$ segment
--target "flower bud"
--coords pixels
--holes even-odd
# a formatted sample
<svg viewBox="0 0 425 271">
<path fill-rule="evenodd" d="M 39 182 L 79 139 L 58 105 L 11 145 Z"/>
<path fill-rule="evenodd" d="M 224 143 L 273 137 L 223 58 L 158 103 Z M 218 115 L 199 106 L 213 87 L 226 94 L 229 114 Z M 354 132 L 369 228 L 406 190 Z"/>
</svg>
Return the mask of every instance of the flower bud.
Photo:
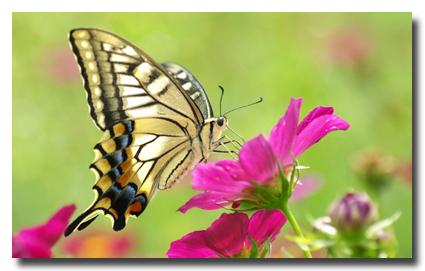
<svg viewBox="0 0 425 271">
<path fill-rule="evenodd" d="M 369 149 L 357 154 L 353 161 L 352 167 L 356 174 L 370 187 L 378 191 L 388 185 L 393 178 L 395 174 L 397 167 L 397 161 L 395 157 L 388 155 L 383 154 L 380 150 L 374 149 Z"/>
<path fill-rule="evenodd" d="M 331 224 L 338 230 L 343 231 L 355 231 L 364 229 L 373 223 L 377 221 L 377 212 L 376 208 L 366 193 L 349 192 L 342 198 L 334 202 L 331 206 L 329 212 L 329 216 L 331 220 Z"/>
</svg>

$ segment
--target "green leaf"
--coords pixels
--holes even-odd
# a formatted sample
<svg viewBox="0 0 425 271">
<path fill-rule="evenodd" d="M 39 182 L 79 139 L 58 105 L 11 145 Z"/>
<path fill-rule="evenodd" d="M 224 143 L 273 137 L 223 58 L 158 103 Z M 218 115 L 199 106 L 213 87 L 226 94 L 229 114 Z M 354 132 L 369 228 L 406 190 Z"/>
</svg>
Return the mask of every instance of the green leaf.
<svg viewBox="0 0 425 271">
<path fill-rule="evenodd" d="M 379 221 L 373 224 L 367 229 L 366 234 L 367 238 L 371 238 L 377 235 L 378 233 L 386 228 L 390 227 L 393 223 L 399 219 L 401 215 L 401 212 L 398 212 L 396 213 L 390 217 Z"/>
<path fill-rule="evenodd" d="M 267 239 L 264 243 L 262 252 L 261 253 L 260 258 L 264 258 L 268 256 L 269 256 L 271 249 L 271 244 L 270 239 Z"/>
<path fill-rule="evenodd" d="M 330 218 L 328 217 L 320 217 L 322 218 L 318 218 L 311 223 L 312 224 L 314 229 L 319 232 L 325 235 L 330 236 L 336 236 L 337 232 L 337 230 L 331 224 Z"/>
<path fill-rule="evenodd" d="M 301 249 L 302 250 L 309 250 L 309 246 L 308 246 L 311 241 L 304 237 L 298 236 L 286 236 L 286 239 L 293 242 L 298 245 Z"/>
<path fill-rule="evenodd" d="M 248 234 L 248 237 L 250 241 L 251 245 L 250 255 L 249 258 L 258 258 L 258 247 L 255 241 L 252 236 Z"/>
<path fill-rule="evenodd" d="M 310 167 L 309 166 L 297 165 L 295 168 L 295 169 L 300 170 L 310 169 Z"/>
<path fill-rule="evenodd" d="M 290 183 L 288 179 L 286 177 L 282 168 L 280 164 L 278 164 L 279 171 L 280 177 L 281 191 L 281 195 L 282 199 L 285 203 L 288 201 L 292 191 L 290 191 Z"/>
<path fill-rule="evenodd" d="M 313 236 L 310 238 L 295 236 L 288 236 L 285 238 L 295 243 L 302 249 L 308 249 L 312 251 L 330 247 L 334 245 L 337 241 L 337 240 L 329 238 L 314 238 Z"/>
</svg>

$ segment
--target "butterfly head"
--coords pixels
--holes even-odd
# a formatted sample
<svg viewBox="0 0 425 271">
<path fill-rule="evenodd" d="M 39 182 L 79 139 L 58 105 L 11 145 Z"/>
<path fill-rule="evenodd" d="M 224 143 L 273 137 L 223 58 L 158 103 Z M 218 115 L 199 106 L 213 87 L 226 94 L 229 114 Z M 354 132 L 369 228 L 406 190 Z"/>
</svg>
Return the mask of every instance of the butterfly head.
<svg viewBox="0 0 425 271">
<path fill-rule="evenodd" d="M 221 137 L 224 131 L 228 126 L 228 122 L 227 118 L 223 116 L 219 116 L 219 117 L 211 119 L 212 131 L 212 140 L 213 142 L 217 142 Z"/>
<path fill-rule="evenodd" d="M 227 127 L 228 122 L 226 118 L 223 116 L 221 116 L 216 119 L 216 124 L 220 127 Z"/>
<path fill-rule="evenodd" d="M 210 143 L 205 145 L 206 149 L 205 148 L 204 153 L 208 152 L 217 147 L 218 146 L 224 132 L 228 126 L 228 122 L 226 118 L 223 116 L 222 116 L 214 118 L 210 118 L 206 120 L 201 130 L 200 135 L 202 142 L 208 142 Z"/>
<path fill-rule="evenodd" d="M 259 97 L 259 100 L 256 101 L 251 103 L 240 106 L 237 107 L 227 111 L 224 113 L 222 113 L 222 104 L 224 93 L 224 89 L 221 85 L 219 87 L 221 91 L 219 109 L 220 109 L 220 113 L 219 117 L 210 119 L 211 125 L 211 133 L 212 133 L 211 137 L 213 146 L 218 146 L 221 138 L 222 138 L 222 134 L 227 128 L 234 133 L 243 140 L 243 138 L 237 133 L 229 127 L 229 125 L 227 117 L 228 114 L 237 110 L 257 104 L 262 102 L 263 101 L 262 97 Z"/>
</svg>

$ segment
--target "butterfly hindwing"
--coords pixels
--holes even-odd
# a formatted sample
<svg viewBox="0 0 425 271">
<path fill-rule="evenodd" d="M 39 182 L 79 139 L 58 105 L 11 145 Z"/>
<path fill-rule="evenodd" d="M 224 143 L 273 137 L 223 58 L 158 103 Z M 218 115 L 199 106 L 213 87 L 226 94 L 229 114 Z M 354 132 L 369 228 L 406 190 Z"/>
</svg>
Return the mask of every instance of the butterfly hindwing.
<svg viewBox="0 0 425 271">
<path fill-rule="evenodd" d="M 180 115 L 186 117 L 199 124 L 203 122 L 202 113 L 178 83 L 162 66 L 158 64 L 142 51 L 127 41 L 111 33 L 95 29 L 75 29 L 70 32 L 70 42 L 81 71 L 88 97 L 88 103 L 90 107 L 90 114 L 98 127 L 103 130 L 122 120 L 157 115 Z"/>
<path fill-rule="evenodd" d="M 97 181 L 93 188 L 95 192 L 95 199 L 91 207 L 72 223 L 67 231 L 68 235 L 76 228 L 80 229 L 85 228 L 101 211 L 113 219 L 115 231 L 122 229 L 130 216 L 137 216 L 141 214 L 163 179 L 166 185 L 170 179 L 175 180 L 174 174 L 180 173 L 182 162 L 186 165 L 193 163 L 193 157 L 188 155 L 181 161 L 175 160 L 183 153 L 191 152 L 190 140 L 188 133 L 193 132 L 194 126 L 183 122 L 177 118 L 162 118 L 143 118 L 135 120 L 129 120 L 118 123 L 105 131 L 105 135 L 95 147 L 95 160 L 90 167 L 96 174 Z"/>
</svg>

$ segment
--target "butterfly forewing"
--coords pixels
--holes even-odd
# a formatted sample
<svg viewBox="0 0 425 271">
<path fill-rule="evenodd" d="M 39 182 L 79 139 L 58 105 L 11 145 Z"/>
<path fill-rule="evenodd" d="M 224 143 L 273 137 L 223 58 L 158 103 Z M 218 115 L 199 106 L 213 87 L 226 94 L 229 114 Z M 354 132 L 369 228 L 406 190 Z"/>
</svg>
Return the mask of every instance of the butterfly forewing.
<svg viewBox="0 0 425 271">
<path fill-rule="evenodd" d="M 204 119 L 208 119 L 213 117 L 213 113 L 211 105 L 207 95 L 205 91 L 199 81 L 195 78 L 196 77 L 185 68 L 180 65 L 172 63 L 163 63 L 164 68 L 174 77 L 195 103 L 202 113 Z"/>
<path fill-rule="evenodd" d="M 70 32 L 70 43 L 79 64 L 87 93 L 91 116 L 99 128 L 103 130 L 122 120 L 158 115 L 180 115 L 185 117 L 200 125 L 203 121 L 202 114 L 194 103 L 174 78 L 165 71 L 163 67 L 155 62 L 145 53 L 129 42 L 111 33 L 95 29 L 77 29 Z"/>
</svg>

